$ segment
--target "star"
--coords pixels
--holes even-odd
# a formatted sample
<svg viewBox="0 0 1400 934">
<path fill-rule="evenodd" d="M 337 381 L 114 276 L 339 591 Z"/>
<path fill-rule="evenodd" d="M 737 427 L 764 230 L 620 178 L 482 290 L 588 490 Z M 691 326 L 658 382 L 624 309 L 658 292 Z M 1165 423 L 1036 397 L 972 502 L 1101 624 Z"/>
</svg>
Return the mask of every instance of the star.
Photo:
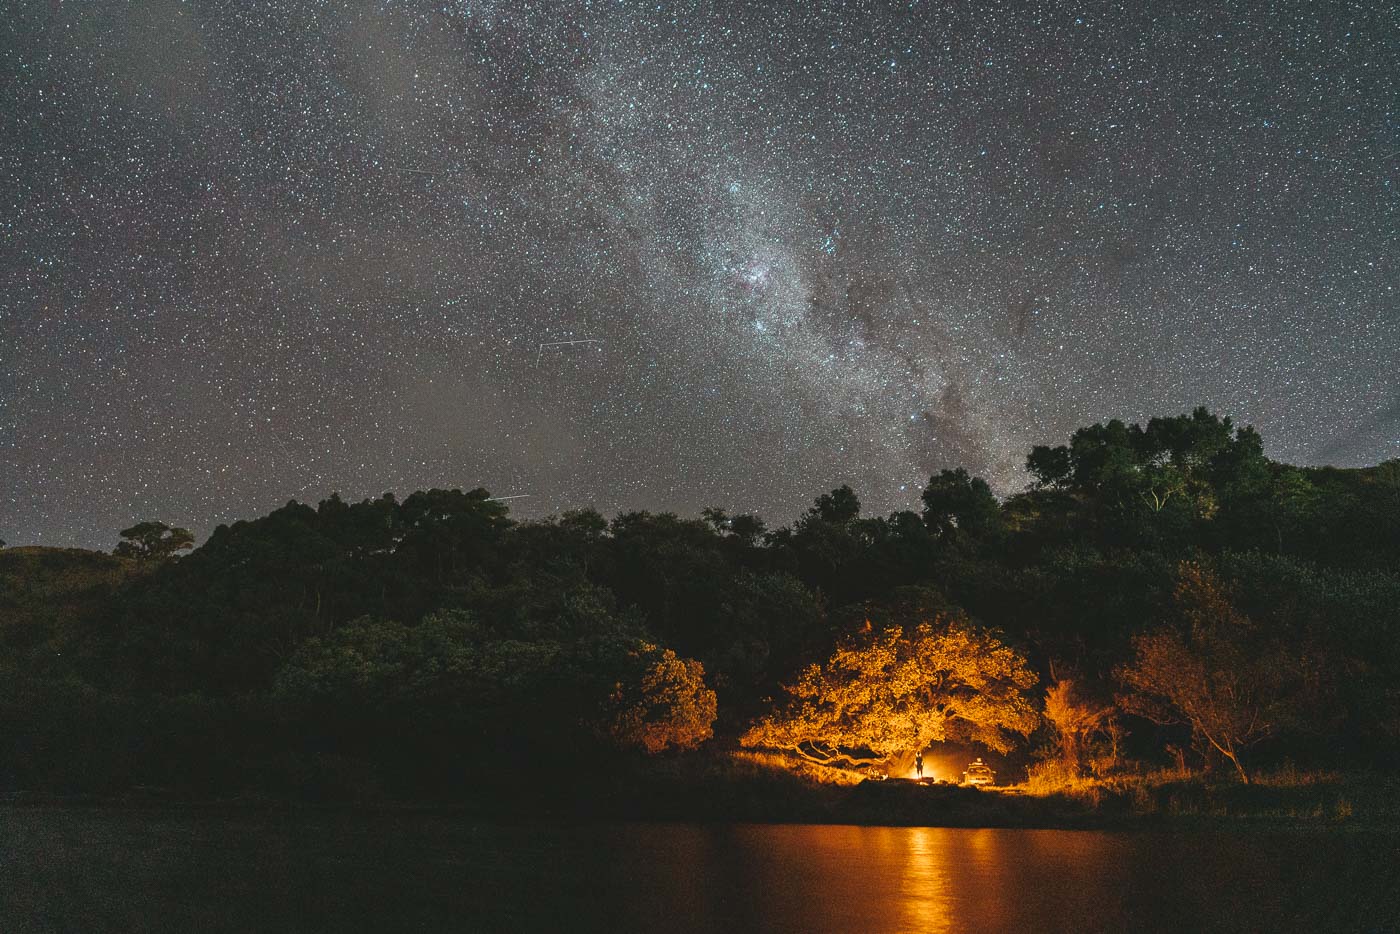
<svg viewBox="0 0 1400 934">
<path fill-rule="evenodd" d="M 1113 5 L 1088 15 L 1023 2 L 983 8 L 889 4 L 858 13 L 803 3 L 677 7 L 638 3 L 366 4 L 332 18 L 304 0 L 255 0 L 230 6 L 175 4 L 120 14 L 88 4 L 28 4 L 4 38 L 6 140 L 0 260 L 7 287 L 0 317 L 0 539 L 110 548 L 117 529 L 154 518 L 206 533 L 214 524 L 338 491 L 348 499 L 435 486 L 533 491 L 512 509 L 524 518 L 573 507 L 694 511 L 717 503 L 783 525 L 833 485 L 851 483 L 875 512 L 916 506 L 919 476 L 963 465 L 1005 495 L 1025 487 L 1025 453 L 1101 418 L 1140 420 L 1204 405 L 1259 428 L 1271 457 L 1301 464 L 1364 464 L 1395 456 L 1400 407 L 1394 388 L 1400 117 L 1392 29 L 1378 5 L 1320 6 L 1251 22 L 1247 40 L 1219 5 Z"/>
</svg>

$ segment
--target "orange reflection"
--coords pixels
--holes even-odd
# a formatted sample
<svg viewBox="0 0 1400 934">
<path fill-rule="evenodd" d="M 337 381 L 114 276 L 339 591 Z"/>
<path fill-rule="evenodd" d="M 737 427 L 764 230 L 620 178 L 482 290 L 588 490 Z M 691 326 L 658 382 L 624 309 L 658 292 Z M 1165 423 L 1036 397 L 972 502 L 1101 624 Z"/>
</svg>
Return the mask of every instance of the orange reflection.
<svg viewBox="0 0 1400 934">
<path fill-rule="evenodd" d="M 906 837 L 907 852 L 902 864 L 901 904 L 905 930 L 935 933 L 952 931 L 953 925 L 947 861 L 948 839 L 947 830 L 940 828 L 912 828 L 899 834 Z"/>
</svg>

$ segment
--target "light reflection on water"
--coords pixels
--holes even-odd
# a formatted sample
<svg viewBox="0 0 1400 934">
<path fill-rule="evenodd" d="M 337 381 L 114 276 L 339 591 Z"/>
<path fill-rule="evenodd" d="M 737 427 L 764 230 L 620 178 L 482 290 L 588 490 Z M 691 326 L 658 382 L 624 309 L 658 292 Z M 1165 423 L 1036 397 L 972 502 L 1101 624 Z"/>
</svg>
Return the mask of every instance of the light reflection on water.
<svg viewBox="0 0 1400 934">
<path fill-rule="evenodd" d="M 949 877 L 944 861 L 950 844 L 943 829 L 925 828 L 914 828 L 906 831 L 908 852 L 903 862 L 903 876 L 901 881 L 900 902 L 902 909 L 902 924 L 906 929 L 942 934 L 953 930 L 953 897 L 949 889 Z"/>
<path fill-rule="evenodd" d="M 486 823 L 461 816 L 159 812 L 0 808 L 0 931 L 510 931 L 856 931 L 941 932 L 964 931 L 1400 930 L 1400 835 L 1388 833 L 1140 832 L 1135 833 L 831 826 L 604 824 L 567 825 Z"/>
</svg>

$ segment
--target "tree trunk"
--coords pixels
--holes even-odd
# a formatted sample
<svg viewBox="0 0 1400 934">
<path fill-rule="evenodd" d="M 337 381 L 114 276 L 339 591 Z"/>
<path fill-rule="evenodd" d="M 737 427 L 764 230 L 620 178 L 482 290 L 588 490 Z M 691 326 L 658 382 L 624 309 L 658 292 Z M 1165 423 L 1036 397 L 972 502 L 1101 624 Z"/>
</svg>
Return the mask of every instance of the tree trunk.
<svg viewBox="0 0 1400 934">
<path fill-rule="evenodd" d="M 1243 784 L 1249 784 L 1250 780 L 1237 755 L 1230 753 L 1225 753 L 1235 767 Z"/>
<path fill-rule="evenodd" d="M 1232 741 L 1228 742 L 1228 749 L 1226 744 L 1218 741 L 1202 729 L 1201 734 L 1209 743 L 1232 763 L 1244 784 L 1249 784 L 1250 780 L 1241 763 Z"/>
<path fill-rule="evenodd" d="M 1238 755 L 1231 744 L 1229 748 L 1217 742 L 1213 739 L 1210 739 L 1211 744 L 1225 756 L 1234 766 L 1243 784 L 1249 784 L 1250 780 L 1242 765 Z"/>
</svg>

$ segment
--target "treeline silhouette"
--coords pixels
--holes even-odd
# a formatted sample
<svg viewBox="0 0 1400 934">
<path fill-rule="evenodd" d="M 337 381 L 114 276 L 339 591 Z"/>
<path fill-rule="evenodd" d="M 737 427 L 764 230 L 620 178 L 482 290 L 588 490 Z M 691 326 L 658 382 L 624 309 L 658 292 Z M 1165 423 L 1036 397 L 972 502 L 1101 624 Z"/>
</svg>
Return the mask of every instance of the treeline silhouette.
<svg viewBox="0 0 1400 934">
<path fill-rule="evenodd" d="M 432 490 L 349 503 L 334 495 L 315 506 L 292 502 L 264 517 L 220 527 L 188 555 L 189 534 L 151 521 L 124 531 L 116 554 L 27 547 L 0 549 L 0 788 L 107 793 L 145 786 L 187 794 L 263 793 L 311 798 L 470 795 L 474 777 L 489 771 L 606 770 L 616 758 L 704 746 L 725 750 L 784 701 L 784 687 L 863 633 L 953 619 L 1014 648 L 1041 680 L 1028 701 L 1054 715 L 1075 696 L 1109 732 L 1056 733 L 1054 716 L 1009 756 L 1013 766 L 1071 749 L 1076 768 L 1097 736 L 1143 760 L 1229 767 L 1205 723 L 1184 715 L 1170 692 L 1190 668 L 1206 692 L 1256 690 L 1271 728 L 1245 738 L 1251 759 L 1341 768 L 1392 768 L 1400 763 L 1400 460 L 1365 469 L 1300 468 L 1267 460 L 1258 433 L 1200 409 L 1189 415 L 1081 428 L 1065 446 L 1030 451 L 1031 489 L 999 502 L 984 482 L 957 469 L 931 477 L 919 510 L 867 517 L 847 486 L 822 495 L 792 526 L 769 530 L 759 517 L 709 509 L 699 519 L 635 511 L 609 519 L 588 508 L 540 521 L 517 522 L 485 491 Z"/>
</svg>

